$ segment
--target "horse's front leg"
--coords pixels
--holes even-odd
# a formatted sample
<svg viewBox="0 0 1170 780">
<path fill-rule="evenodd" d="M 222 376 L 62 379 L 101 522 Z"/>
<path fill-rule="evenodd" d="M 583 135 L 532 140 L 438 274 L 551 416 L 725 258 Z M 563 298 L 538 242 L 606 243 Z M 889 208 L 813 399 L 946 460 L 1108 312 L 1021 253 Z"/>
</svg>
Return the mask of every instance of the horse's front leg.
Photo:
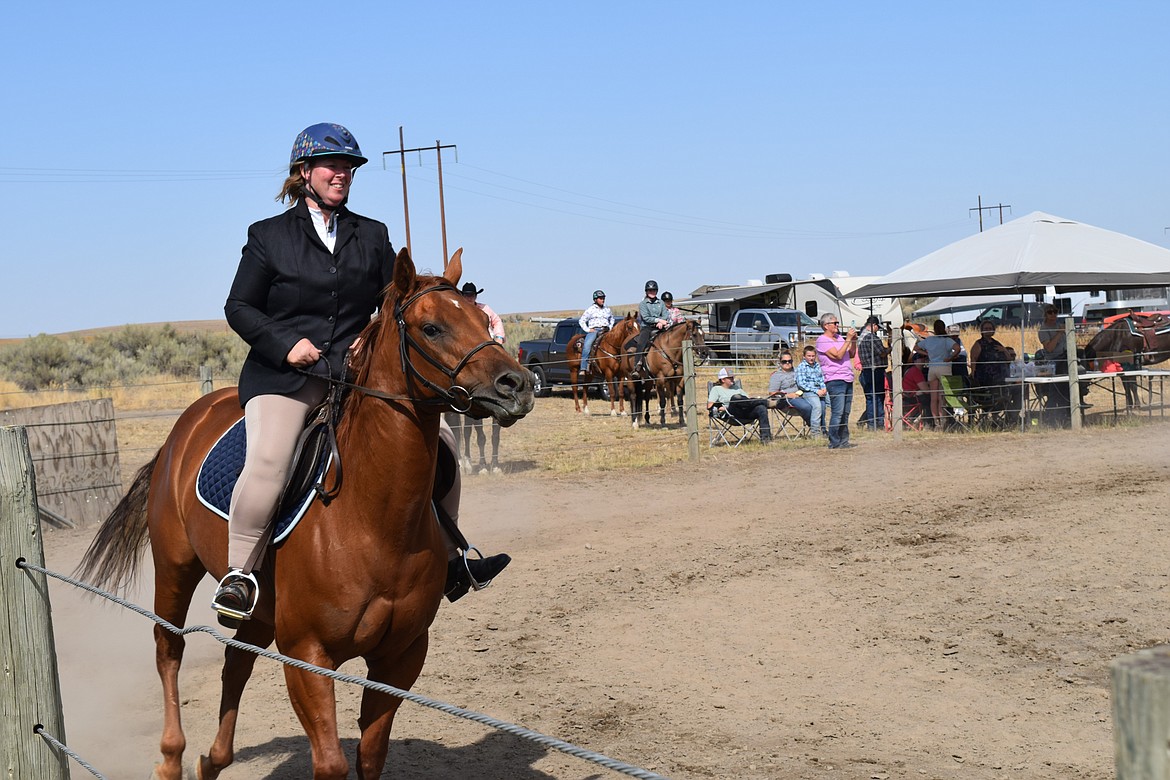
<svg viewBox="0 0 1170 780">
<path fill-rule="evenodd" d="M 581 378 L 578 370 L 570 367 L 569 379 L 574 403 L 575 411 L 580 414 L 582 411 L 578 396 L 579 382 Z M 587 414 L 588 399 L 586 394 L 585 405 Z"/>
<path fill-rule="evenodd" d="M 199 780 L 214 780 L 234 759 L 234 740 L 241 697 L 253 670 L 257 656 L 251 652 L 229 647 L 225 650 L 225 661 L 223 670 L 219 728 L 213 743 L 206 756 L 200 758 L 198 774 Z M 258 620 L 243 622 L 234 639 L 262 648 L 268 648 L 274 637 L 274 627 Z"/>
<path fill-rule="evenodd" d="M 624 415 L 624 402 L 617 390 L 618 390 L 618 384 L 615 373 L 611 372 L 605 375 L 605 383 L 609 389 L 609 398 L 611 409 L 610 413 L 612 418 L 614 416 Z"/>
<path fill-rule="evenodd" d="M 359 725 L 361 732 L 357 758 L 358 780 L 375 780 L 381 776 L 385 765 L 393 720 L 402 700 L 393 696 L 366 689 L 363 693 Z M 415 683 L 423 667 L 428 647 L 428 636 L 425 632 L 401 655 L 391 659 L 379 658 L 367 658 L 369 678 L 407 691 Z"/>
<path fill-rule="evenodd" d="M 349 767 L 341 748 L 337 728 L 334 680 L 312 673 L 285 664 L 284 670 L 289 696 L 295 712 L 310 741 L 313 770 L 313 780 L 346 780 Z M 335 669 L 337 664 L 319 647 L 302 645 L 282 650 L 285 654 L 328 669 Z"/>
</svg>

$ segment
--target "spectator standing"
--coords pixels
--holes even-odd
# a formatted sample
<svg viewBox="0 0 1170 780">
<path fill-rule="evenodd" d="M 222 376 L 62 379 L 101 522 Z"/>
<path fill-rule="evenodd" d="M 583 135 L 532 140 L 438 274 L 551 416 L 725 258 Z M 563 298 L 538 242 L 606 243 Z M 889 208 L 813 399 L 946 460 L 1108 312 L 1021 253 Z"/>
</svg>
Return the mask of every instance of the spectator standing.
<svg viewBox="0 0 1170 780">
<path fill-rule="evenodd" d="M 816 351 L 826 384 L 830 409 L 830 419 L 828 427 L 829 449 L 842 449 L 854 447 L 849 441 L 849 420 L 851 410 L 854 376 L 851 362 L 857 351 L 857 331 L 851 327 L 845 336 L 841 336 L 839 318 L 835 313 L 825 313 L 820 318 L 820 324 L 825 332 L 816 340 Z"/>
<path fill-rule="evenodd" d="M 579 372 L 583 374 L 587 373 L 589 360 L 593 345 L 599 334 L 613 327 L 615 318 L 611 310 L 606 304 L 606 293 L 599 289 L 593 292 L 593 303 L 584 311 L 579 320 L 579 325 L 585 333 L 581 356 Z"/>
<path fill-rule="evenodd" d="M 809 422 L 813 439 L 828 435 L 826 422 L 827 388 L 815 346 L 808 345 L 804 348 L 802 360 L 795 370 L 798 389 L 802 390 L 802 397 L 808 400 L 811 408 Z"/>
<path fill-rule="evenodd" d="M 860 364 L 859 378 L 866 401 L 866 409 L 859 423 L 872 429 L 885 430 L 885 394 L 886 372 L 890 350 L 883 341 L 880 332 L 880 319 L 875 315 L 870 315 L 858 340 L 857 353 Z"/>
<path fill-rule="evenodd" d="M 481 288 L 477 289 L 475 283 L 467 282 L 461 286 L 461 294 L 484 313 L 488 319 L 488 333 L 496 341 L 502 344 L 507 339 L 501 318 L 487 304 L 478 302 L 477 296 L 485 291 Z"/>
<path fill-rule="evenodd" d="M 945 321 L 935 319 L 932 328 L 934 334 L 920 340 L 915 344 L 914 351 L 926 354 L 928 361 L 928 379 L 930 394 L 930 405 L 932 425 L 940 427 L 942 423 L 941 402 L 941 377 L 952 375 L 953 360 L 960 353 L 960 345 L 947 335 Z"/>
</svg>

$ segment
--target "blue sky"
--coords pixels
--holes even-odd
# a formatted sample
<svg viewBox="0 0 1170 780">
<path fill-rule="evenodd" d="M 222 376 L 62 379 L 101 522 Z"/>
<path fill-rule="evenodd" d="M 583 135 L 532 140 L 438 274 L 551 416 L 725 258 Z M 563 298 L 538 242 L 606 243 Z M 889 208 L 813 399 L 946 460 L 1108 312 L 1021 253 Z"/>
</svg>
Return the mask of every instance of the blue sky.
<svg viewBox="0 0 1170 780">
<path fill-rule="evenodd" d="M 482 298 L 502 312 L 585 307 L 594 287 L 607 289 L 611 303 L 634 302 L 648 277 L 681 296 L 703 283 L 738 283 L 773 272 L 881 274 L 978 230 L 975 201 L 1010 204 L 1014 217 L 1041 210 L 1167 246 L 1170 223 L 1167 76 L 1170 72 L 1170 4 L 1163 2 L 1066 2 L 903 3 L 687 2 L 497 3 L 18 3 L 6 12 L 0 166 L 10 238 L 3 254 L 6 302 L 0 309 L 0 338 L 129 323 L 219 318 L 249 223 L 271 215 L 294 136 L 306 125 L 329 120 L 349 126 L 371 160 L 355 180 L 350 206 L 389 225 L 396 248 L 404 242 L 402 188 L 396 156 L 382 169 L 381 151 L 397 150 L 400 125 L 408 147 L 456 143 L 443 157 L 448 245 L 465 247 L 466 278 L 487 289 Z M 435 155 L 408 158 L 412 247 L 420 267 L 442 266 Z"/>
</svg>

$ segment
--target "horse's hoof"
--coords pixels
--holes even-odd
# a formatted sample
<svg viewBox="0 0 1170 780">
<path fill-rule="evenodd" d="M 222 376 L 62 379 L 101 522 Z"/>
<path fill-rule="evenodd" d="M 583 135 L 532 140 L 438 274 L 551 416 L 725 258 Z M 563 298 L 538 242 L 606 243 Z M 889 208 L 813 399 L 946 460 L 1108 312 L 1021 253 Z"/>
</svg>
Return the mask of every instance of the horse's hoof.
<svg viewBox="0 0 1170 780">
<path fill-rule="evenodd" d="M 585 407 L 582 413 L 586 416 L 592 416 L 588 407 Z"/>
<path fill-rule="evenodd" d="M 195 773 L 192 775 L 197 780 L 216 780 L 219 776 L 222 770 L 218 770 L 213 766 L 209 757 L 201 755 L 197 764 Z"/>
<path fill-rule="evenodd" d="M 493 465 L 491 469 L 491 473 L 497 475 L 503 473 L 503 469 L 498 465 Z"/>
<path fill-rule="evenodd" d="M 611 414 L 610 412 L 611 417 L 618 417 L 619 413 L 615 410 L 611 410 Z"/>
</svg>

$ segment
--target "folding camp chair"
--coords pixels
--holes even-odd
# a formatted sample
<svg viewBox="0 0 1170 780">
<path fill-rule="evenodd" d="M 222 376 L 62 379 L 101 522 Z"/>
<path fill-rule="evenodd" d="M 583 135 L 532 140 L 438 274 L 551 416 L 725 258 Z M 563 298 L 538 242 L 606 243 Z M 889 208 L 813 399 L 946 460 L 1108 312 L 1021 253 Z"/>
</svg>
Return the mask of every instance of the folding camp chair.
<svg viewBox="0 0 1170 780">
<path fill-rule="evenodd" d="M 737 447 L 746 441 L 760 438 L 759 422 L 754 419 L 745 422 L 733 417 L 723 405 L 718 404 L 709 409 L 709 446 L 713 447 L 720 443 L 733 447 Z M 732 389 L 739 390 L 743 389 L 740 382 L 737 378 L 732 385 Z M 707 382 L 708 396 L 714 383 Z"/>
<path fill-rule="evenodd" d="M 928 396 L 916 393 L 902 393 L 903 403 L 902 422 L 903 426 L 915 430 L 923 430 L 925 426 L 925 418 L 929 412 L 928 406 L 929 402 Z M 893 425 L 889 422 L 892 418 L 892 403 L 887 412 L 888 428 Z"/>
<path fill-rule="evenodd" d="M 811 430 L 799 411 L 793 407 L 785 405 L 770 410 L 774 422 L 773 427 L 773 437 L 783 436 L 789 441 L 807 438 L 811 435 Z"/>
<path fill-rule="evenodd" d="M 969 390 L 964 379 L 958 376 L 945 375 L 940 377 L 940 391 L 942 395 L 942 405 L 944 416 L 944 427 L 956 427 L 964 431 L 970 430 L 973 419 L 972 411 L 973 407 Z"/>
</svg>

